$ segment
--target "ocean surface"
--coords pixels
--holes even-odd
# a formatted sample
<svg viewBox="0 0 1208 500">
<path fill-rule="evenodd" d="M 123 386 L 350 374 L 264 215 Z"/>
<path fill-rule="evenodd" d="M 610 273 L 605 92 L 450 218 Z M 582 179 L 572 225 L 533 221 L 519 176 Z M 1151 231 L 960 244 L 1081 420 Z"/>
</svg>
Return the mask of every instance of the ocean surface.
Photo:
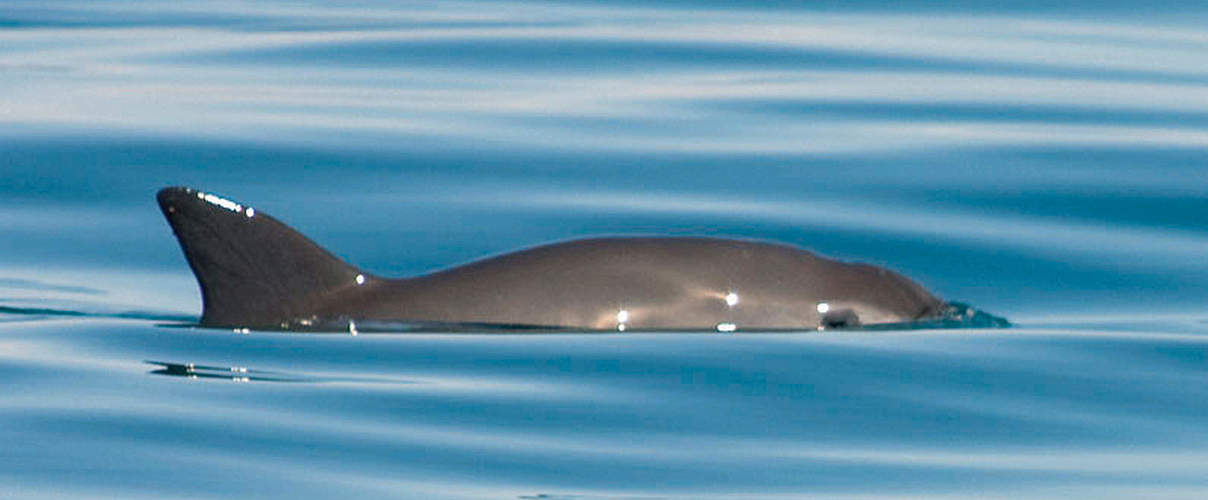
<svg viewBox="0 0 1208 500">
<path fill-rule="evenodd" d="M 391 498 L 564 500 L 698 498 L 1206 498 L 1208 490 L 1208 5 L 1199 2 L 892 2 L 430 2 L 6 1 L 0 4 L 0 498 Z M 1011 319 L 1006 330 L 829 331 L 782 334 L 307 334 L 194 328 L 202 304 L 194 279 L 153 198 L 157 188 L 182 184 L 221 194 L 281 219 L 357 266 L 385 276 L 409 276 L 541 243 L 599 235 L 701 235 L 774 241 L 896 269 L 949 298 Z"/>
</svg>

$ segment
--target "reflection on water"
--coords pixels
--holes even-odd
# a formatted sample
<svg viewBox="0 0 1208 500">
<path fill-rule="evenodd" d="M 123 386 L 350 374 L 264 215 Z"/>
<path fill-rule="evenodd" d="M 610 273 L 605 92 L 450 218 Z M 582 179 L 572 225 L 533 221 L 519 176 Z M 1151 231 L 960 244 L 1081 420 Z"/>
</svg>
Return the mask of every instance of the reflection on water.
<svg viewBox="0 0 1208 500">
<path fill-rule="evenodd" d="M 152 374 L 187 378 L 192 379 L 222 379 L 237 382 L 301 382 L 310 381 L 306 378 L 297 377 L 282 373 L 257 370 L 250 370 L 245 367 L 220 367 L 200 365 L 192 363 L 176 363 L 156 361 L 145 361 L 145 363 L 161 367 L 148 372 Z"/>
<path fill-rule="evenodd" d="M 1205 485 L 1208 240 L 1208 40 L 1201 3 L 1090 3 L 900 2 L 746 3 L 516 2 L 136 3 L 13 0 L 0 9 L 0 394 L 0 488 L 12 497 L 371 498 L 1047 497 L 1204 497 Z M 516 335 L 513 329 L 482 335 L 308 335 L 191 329 L 201 308 L 197 287 L 153 201 L 157 188 L 188 184 L 257 203 L 255 213 L 289 214 L 289 224 L 376 276 L 407 276 L 550 241 L 600 235 L 702 235 L 771 240 L 898 270 L 939 293 L 1010 317 L 1019 328 L 1000 330 L 827 331 L 798 335 Z M 355 331 L 420 331 L 425 325 L 378 325 L 356 320 Z"/>
<path fill-rule="evenodd" d="M 972 495 L 1003 491 L 1032 496 L 1161 494 L 1193 497 L 1208 486 L 1204 467 L 1207 333 L 1202 322 L 1151 321 L 1149 328 L 1124 331 L 1016 328 L 1011 330 L 817 333 L 808 335 L 421 335 L 347 336 L 166 330 L 143 322 L 93 319 L 0 329 L 0 376 L 20 389 L 3 398 L 0 458 L 25 465 L 6 483 L 43 496 L 79 496 L 94 492 L 225 491 L 232 473 L 242 488 L 308 490 L 308 496 L 407 496 L 417 491 L 434 498 L 513 497 L 538 493 L 611 497 L 718 498 L 755 492 L 826 497 L 865 494 L 877 496 Z"/>
<path fill-rule="evenodd" d="M 180 322 L 188 324 L 194 324 L 197 318 L 184 315 L 168 315 L 159 313 L 131 311 L 123 312 L 88 312 L 62 309 L 17 307 L 7 306 L 0 304 L 0 314 L 10 315 L 43 317 L 50 316 L 113 318 L 123 318 L 166 321 Z"/>
</svg>

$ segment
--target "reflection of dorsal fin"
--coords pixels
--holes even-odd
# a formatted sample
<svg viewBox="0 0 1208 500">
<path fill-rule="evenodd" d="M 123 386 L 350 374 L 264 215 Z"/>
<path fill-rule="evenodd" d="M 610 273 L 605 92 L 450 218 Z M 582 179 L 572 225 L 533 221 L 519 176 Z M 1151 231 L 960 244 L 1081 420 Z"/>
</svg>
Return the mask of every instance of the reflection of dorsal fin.
<svg viewBox="0 0 1208 500">
<path fill-rule="evenodd" d="M 157 196 L 158 203 L 171 226 L 200 285 L 204 307 L 200 323 L 205 326 L 278 326 L 282 322 L 312 314 L 331 293 L 352 288 L 365 281 L 362 273 L 279 221 L 253 209 L 214 195 L 187 188 L 172 187 L 161 190 Z"/>
</svg>

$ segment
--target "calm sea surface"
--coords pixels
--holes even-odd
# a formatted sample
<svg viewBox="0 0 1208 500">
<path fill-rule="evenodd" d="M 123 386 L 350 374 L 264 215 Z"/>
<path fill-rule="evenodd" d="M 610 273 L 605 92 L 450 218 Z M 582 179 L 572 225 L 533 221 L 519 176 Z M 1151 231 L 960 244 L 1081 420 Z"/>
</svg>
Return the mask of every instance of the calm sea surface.
<svg viewBox="0 0 1208 500">
<path fill-rule="evenodd" d="M 612 2 L 94 2 L 9 0 L 0 5 L 0 498 L 490 498 L 521 499 L 1075 497 L 1208 498 L 1208 28 L 1208 9 L 1200 3 L 1028 2 L 1006 9 L 995 2 L 881 3 Z M 416 274 L 531 245 L 578 237 L 606 235 L 704 235 L 772 240 L 897 269 L 938 293 L 1012 319 L 1013 329 L 778 334 L 474 335 L 240 333 L 187 327 L 202 307 L 194 279 L 153 199 L 157 188 L 183 184 L 222 194 L 282 219 L 357 266 L 391 277 Z"/>
</svg>

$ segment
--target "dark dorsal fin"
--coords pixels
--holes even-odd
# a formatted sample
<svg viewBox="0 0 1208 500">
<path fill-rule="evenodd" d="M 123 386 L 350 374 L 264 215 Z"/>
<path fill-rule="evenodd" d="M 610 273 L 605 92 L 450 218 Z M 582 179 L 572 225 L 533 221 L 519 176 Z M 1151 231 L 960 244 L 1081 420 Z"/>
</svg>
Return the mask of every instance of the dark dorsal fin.
<svg viewBox="0 0 1208 500">
<path fill-rule="evenodd" d="M 279 327 L 281 323 L 311 316 L 334 293 L 351 289 L 365 280 L 361 271 L 339 259 L 304 236 L 275 219 L 251 208 L 212 194 L 188 188 L 170 187 L 159 191 L 156 199 L 171 226 L 200 285 L 204 307 L 200 323 L 205 326 L 252 327 Z"/>
</svg>

